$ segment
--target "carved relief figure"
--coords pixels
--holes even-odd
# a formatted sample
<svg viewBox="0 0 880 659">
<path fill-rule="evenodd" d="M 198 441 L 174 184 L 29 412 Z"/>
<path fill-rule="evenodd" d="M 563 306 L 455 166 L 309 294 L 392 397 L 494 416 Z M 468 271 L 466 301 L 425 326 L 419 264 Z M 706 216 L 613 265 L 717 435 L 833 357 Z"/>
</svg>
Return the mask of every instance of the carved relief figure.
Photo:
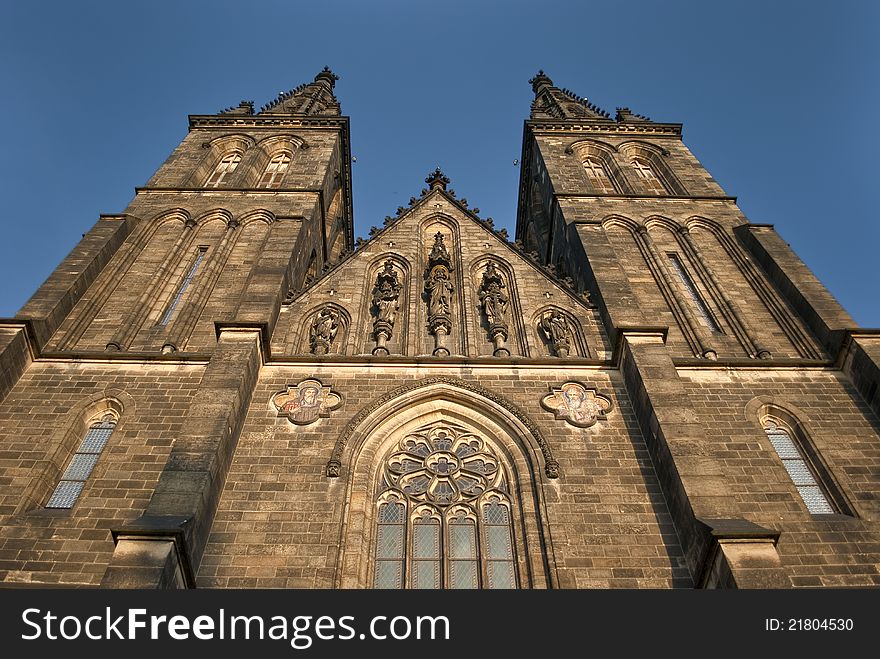
<svg viewBox="0 0 880 659">
<path fill-rule="evenodd" d="M 444 238 L 442 233 L 439 230 L 434 237 L 435 241 L 429 256 L 429 263 L 433 263 L 444 262 L 448 265 L 450 262 L 450 255 L 444 243 Z"/>
<path fill-rule="evenodd" d="M 296 385 L 288 386 L 286 391 L 276 394 L 273 398 L 273 403 L 281 416 L 285 416 L 293 423 L 297 425 L 304 425 L 314 422 L 319 418 L 329 416 L 330 411 L 339 406 L 343 400 L 338 394 L 332 393 L 330 387 L 322 385 L 317 379 L 306 379 Z"/>
<path fill-rule="evenodd" d="M 391 260 L 384 262 L 383 270 L 377 276 L 377 280 L 373 291 L 372 302 L 376 310 L 377 320 L 388 323 L 393 326 L 399 306 L 398 302 L 401 285 L 398 281 L 397 274 L 394 270 Z"/>
<path fill-rule="evenodd" d="M 454 289 L 449 278 L 449 274 L 446 268 L 442 266 L 437 266 L 432 270 L 430 278 L 425 282 L 425 289 L 428 294 L 428 301 L 429 313 L 431 316 L 440 315 L 444 315 L 448 316 L 450 312 L 451 297 Z"/>
<path fill-rule="evenodd" d="M 434 244 L 428 258 L 428 267 L 426 272 L 424 289 L 428 311 L 428 323 L 429 331 L 435 336 L 435 346 L 433 354 L 437 356 L 446 356 L 450 354 L 445 344 L 445 337 L 451 332 L 452 326 L 451 311 L 453 288 L 450 273 L 452 267 L 450 255 L 445 245 L 442 233 L 438 231 L 434 237 Z"/>
<path fill-rule="evenodd" d="M 322 308 L 316 315 L 311 325 L 310 339 L 311 347 L 312 354 L 327 354 L 332 343 L 338 331 L 339 325 L 339 311 L 333 307 L 328 305 Z"/>
<path fill-rule="evenodd" d="M 376 317 L 373 324 L 374 334 L 377 344 L 372 354 L 389 354 L 385 345 L 386 341 L 391 338 L 397 312 L 399 308 L 399 295 L 402 287 L 397 278 L 397 273 L 393 270 L 393 263 L 389 260 L 384 263 L 383 270 L 379 272 L 373 291 L 372 300 L 373 307 Z"/>
<path fill-rule="evenodd" d="M 559 310 L 553 309 L 542 314 L 539 321 L 539 326 L 547 341 L 551 344 L 556 355 L 562 358 L 568 356 L 571 346 L 571 327 L 565 315 Z"/>
<path fill-rule="evenodd" d="M 504 291 L 505 286 L 500 274 L 494 264 L 490 262 L 487 266 L 486 272 L 484 273 L 479 295 L 487 321 L 490 325 L 505 321 L 509 303 L 509 298 Z"/>
<path fill-rule="evenodd" d="M 505 286 L 502 277 L 494 263 L 489 262 L 483 275 L 481 284 L 478 294 L 487 324 L 489 337 L 494 345 L 493 356 L 509 356 L 511 352 L 504 346 L 508 336 L 508 327 L 506 319 L 509 303 L 509 297 L 504 290 Z"/>
<path fill-rule="evenodd" d="M 612 406 L 610 399 L 597 393 L 595 389 L 589 389 L 577 382 L 567 382 L 558 388 L 550 387 L 551 393 L 543 397 L 541 403 L 544 408 L 555 413 L 556 419 L 565 419 L 571 424 L 578 427 L 589 427 L 595 424 L 597 420 L 605 419 Z"/>
</svg>

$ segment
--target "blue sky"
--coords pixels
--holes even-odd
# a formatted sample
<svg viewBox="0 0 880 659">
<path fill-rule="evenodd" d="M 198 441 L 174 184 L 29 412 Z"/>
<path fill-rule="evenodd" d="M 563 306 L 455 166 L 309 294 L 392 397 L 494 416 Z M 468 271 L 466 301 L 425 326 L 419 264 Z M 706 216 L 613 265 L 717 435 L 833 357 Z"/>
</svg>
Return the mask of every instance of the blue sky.
<svg viewBox="0 0 880 659">
<path fill-rule="evenodd" d="M 533 96 L 527 81 L 540 67 L 554 80 L 611 112 L 620 105 L 660 121 L 683 122 L 685 142 L 753 222 L 772 223 L 862 326 L 880 326 L 877 264 L 880 233 L 874 195 L 877 186 L 880 137 L 871 123 L 880 108 L 880 2 L 714 2 L 677 0 L 662 2 L 445 2 L 409 1 L 309 3 L 254 1 L 187 2 L 156 0 L 149 2 L 3 2 L 0 18 L 0 83 L 6 127 L 0 165 L 3 239 L 0 243 L 0 316 L 12 316 L 102 213 L 119 213 L 186 133 L 188 114 L 213 113 L 247 98 L 260 106 L 281 92 L 311 79 L 326 64 L 342 77 L 335 91 L 351 121 L 356 232 L 360 236 L 421 190 L 426 173 L 440 164 L 458 194 L 513 231 L 522 129 Z"/>
</svg>

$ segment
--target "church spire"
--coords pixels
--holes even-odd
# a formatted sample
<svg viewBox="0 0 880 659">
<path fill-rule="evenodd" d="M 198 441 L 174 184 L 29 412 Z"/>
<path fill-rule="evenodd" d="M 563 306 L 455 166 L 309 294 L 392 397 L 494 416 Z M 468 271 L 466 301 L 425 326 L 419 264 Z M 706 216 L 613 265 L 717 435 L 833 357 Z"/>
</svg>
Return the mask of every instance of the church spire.
<svg viewBox="0 0 880 659">
<path fill-rule="evenodd" d="M 276 99 L 267 104 L 261 109 L 259 114 L 282 114 L 339 116 L 341 112 L 341 107 L 333 92 L 336 82 L 340 78 L 326 65 L 315 77 L 313 83 L 306 83 L 286 92 L 281 92 Z"/>
<path fill-rule="evenodd" d="M 531 110 L 531 119 L 596 119 L 601 121 L 610 120 L 610 114 L 593 104 L 585 98 L 580 97 L 570 90 L 554 86 L 552 80 L 540 69 L 537 74 L 529 81 L 535 95 Z"/>
</svg>

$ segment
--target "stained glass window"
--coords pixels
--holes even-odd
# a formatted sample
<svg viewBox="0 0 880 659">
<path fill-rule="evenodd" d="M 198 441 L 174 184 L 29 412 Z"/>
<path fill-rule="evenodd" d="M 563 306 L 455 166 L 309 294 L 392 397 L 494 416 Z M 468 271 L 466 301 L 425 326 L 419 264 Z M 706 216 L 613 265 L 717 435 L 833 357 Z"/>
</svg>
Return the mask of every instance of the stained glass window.
<svg viewBox="0 0 880 659">
<path fill-rule="evenodd" d="M 207 247 L 199 247 L 195 258 L 183 281 L 181 283 L 158 324 L 165 327 L 170 321 L 183 296 L 189 287 L 195 277 L 207 251 Z"/>
<path fill-rule="evenodd" d="M 436 589 L 441 587 L 440 576 L 441 551 L 440 542 L 440 521 L 427 510 L 413 520 L 412 533 L 412 575 L 411 588 L 419 588 Z"/>
<path fill-rule="evenodd" d="M 382 588 L 517 588 L 511 500 L 502 463 L 485 441 L 470 429 L 449 422 L 437 422 L 407 434 L 389 452 L 385 459 L 378 501 L 375 550 L 375 586 Z"/>
<path fill-rule="evenodd" d="M 111 414 L 107 414 L 99 421 L 91 425 L 65 470 L 61 479 L 46 504 L 46 508 L 63 509 L 71 509 L 78 499 L 102 451 L 116 426 L 116 418 Z"/>
<path fill-rule="evenodd" d="M 832 514 L 837 512 L 823 490 L 810 466 L 788 430 L 769 420 L 764 423 L 764 430 L 766 434 L 808 509 L 811 514 Z"/>
<path fill-rule="evenodd" d="M 668 255 L 673 272 L 678 279 L 680 283 L 702 323 L 715 333 L 721 333 L 721 328 L 715 320 L 706 303 L 699 293 L 695 285 L 693 280 L 685 268 L 680 258 L 677 254 L 671 253 Z"/>
<path fill-rule="evenodd" d="M 375 587 L 380 588 L 387 588 L 396 589 L 402 587 L 405 532 L 406 506 L 402 503 L 393 500 L 379 505 L 376 550 Z"/>
<path fill-rule="evenodd" d="M 515 588 L 515 575 L 513 561 L 513 551 L 510 532 L 510 518 L 509 509 L 497 499 L 493 498 L 490 503 L 483 505 L 484 527 L 484 538 L 486 549 L 488 587 L 495 589 L 506 589 Z"/>
</svg>

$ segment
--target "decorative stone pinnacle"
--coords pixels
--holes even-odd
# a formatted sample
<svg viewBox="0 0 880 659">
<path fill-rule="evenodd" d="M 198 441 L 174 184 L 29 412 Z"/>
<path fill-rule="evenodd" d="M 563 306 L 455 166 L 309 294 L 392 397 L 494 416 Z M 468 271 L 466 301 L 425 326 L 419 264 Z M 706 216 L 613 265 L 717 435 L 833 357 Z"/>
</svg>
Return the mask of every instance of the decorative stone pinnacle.
<svg viewBox="0 0 880 659">
<path fill-rule="evenodd" d="M 548 76 L 544 74 L 543 70 L 539 70 L 535 76 L 528 81 L 532 87 L 535 94 L 536 94 L 545 86 L 553 86 L 553 82 Z"/>
<path fill-rule="evenodd" d="M 447 176 L 446 177 L 438 166 L 424 181 L 429 184 L 431 190 L 437 189 L 446 190 L 450 180 Z"/>
<path fill-rule="evenodd" d="M 317 74 L 315 78 L 315 82 L 326 81 L 329 85 L 332 90 L 335 86 L 335 83 L 340 77 L 333 73 L 328 66 L 325 66 L 322 71 Z"/>
<path fill-rule="evenodd" d="M 429 267 L 432 268 L 436 265 L 443 265 L 449 268 L 451 264 L 451 259 L 447 248 L 444 243 L 443 234 L 438 231 L 434 237 L 434 244 L 429 255 Z"/>
</svg>

